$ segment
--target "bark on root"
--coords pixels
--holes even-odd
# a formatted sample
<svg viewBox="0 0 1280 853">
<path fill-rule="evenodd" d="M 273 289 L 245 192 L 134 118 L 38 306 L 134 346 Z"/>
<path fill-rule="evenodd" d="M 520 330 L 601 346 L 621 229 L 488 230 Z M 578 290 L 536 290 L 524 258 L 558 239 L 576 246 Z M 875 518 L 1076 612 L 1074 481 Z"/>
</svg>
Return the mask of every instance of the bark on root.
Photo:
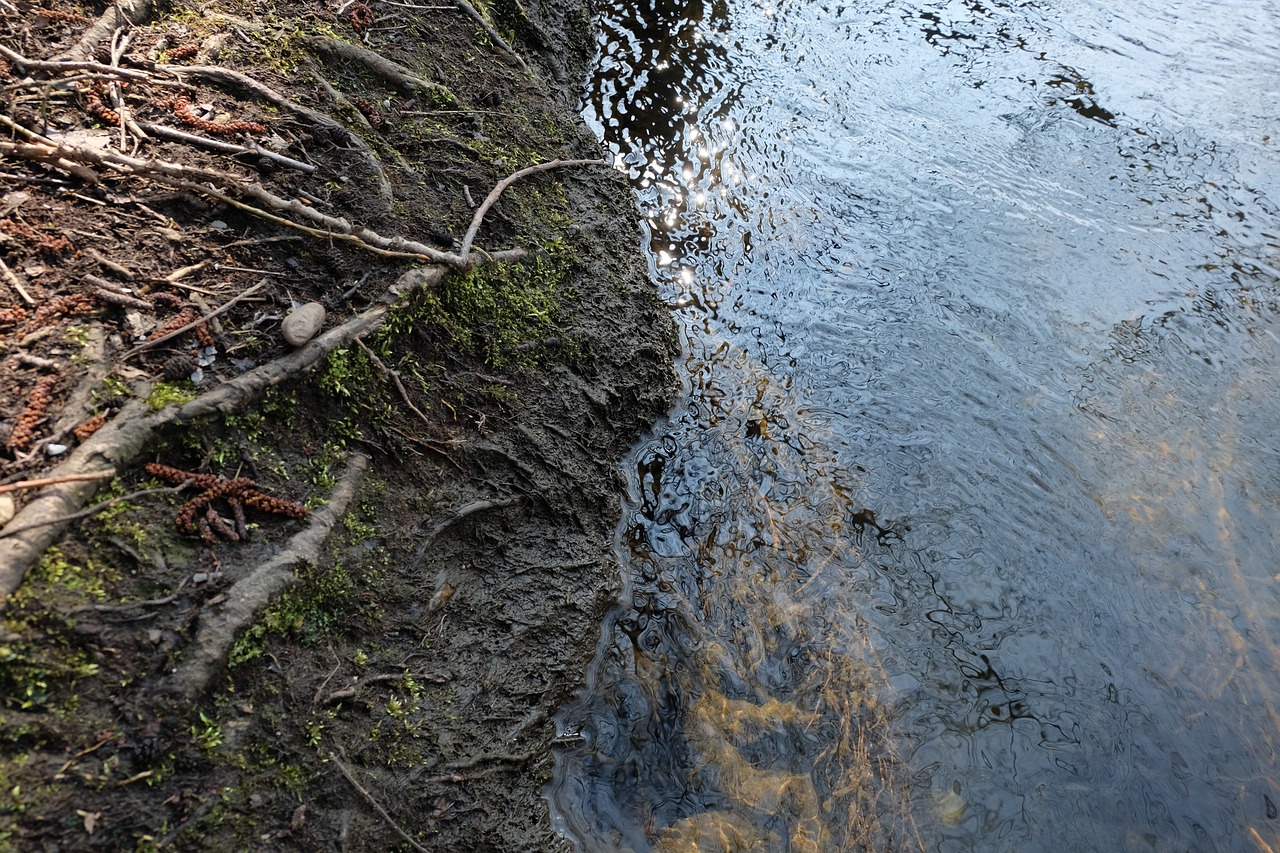
<svg viewBox="0 0 1280 853">
<path fill-rule="evenodd" d="M 201 613 L 196 636 L 187 655 L 169 679 L 172 691 L 189 701 L 198 697 L 225 664 L 227 654 L 239 630 L 253 621 L 263 608 L 298 579 L 294 568 L 300 564 L 318 565 L 322 548 L 333 527 L 346 510 L 369 464 L 369 456 L 357 452 L 350 460 L 347 469 L 333 491 L 328 504 L 312 513 L 307 528 L 293 537 L 285 549 L 233 584 L 222 603 Z"/>
<path fill-rule="evenodd" d="M 113 34 L 116 30 L 129 24 L 140 25 L 146 21 L 150 13 L 151 3 L 147 0 L 122 0 L 109 7 L 99 19 L 87 28 L 75 46 L 55 58 L 60 61 L 71 60 L 86 60 L 93 54 L 99 43 Z"/>
<path fill-rule="evenodd" d="M 66 461 L 47 473 L 50 479 L 126 469 L 151 442 L 157 430 L 169 424 L 186 422 L 198 417 L 239 412 L 270 388 L 303 373 L 336 349 L 383 324 L 395 300 L 418 289 L 437 285 L 447 273 L 441 266 L 409 270 L 384 296 L 383 301 L 289 354 L 225 382 L 191 402 L 153 412 L 140 399 L 129 402 L 118 415 L 71 453 Z M 43 488 L 5 527 L 16 532 L 8 536 L 0 529 L 0 611 L 21 584 L 27 571 L 57 539 L 99 486 L 94 480 L 67 480 Z"/>
<path fill-rule="evenodd" d="M 454 105 L 458 104 L 456 96 L 445 86 L 424 80 L 408 69 L 373 51 L 331 38 L 309 37 L 302 41 L 320 53 L 344 60 L 361 64 L 374 74 L 404 90 L 424 92 L 436 103 Z"/>
</svg>

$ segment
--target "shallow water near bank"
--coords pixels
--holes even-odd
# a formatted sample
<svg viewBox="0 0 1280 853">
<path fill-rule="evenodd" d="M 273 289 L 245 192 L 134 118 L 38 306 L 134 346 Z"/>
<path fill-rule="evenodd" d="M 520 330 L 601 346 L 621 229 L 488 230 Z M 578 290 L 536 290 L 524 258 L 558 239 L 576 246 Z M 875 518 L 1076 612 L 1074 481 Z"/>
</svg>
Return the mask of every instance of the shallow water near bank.
<svg viewBox="0 0 1280 853">
<path fill-rule="evenodd" d="M 650 2 L 609 7 L 586 111 L 632 182 L 650 226 L 652 263 L 683 331 L 683 398 L 628 461 L 628 512 L 617 537 L 627 590 L 604 629 L 588 692 L 559 715 L 564 747 L 549 794 L 559 828 L 585 850 L 1263 850 L 1280 846 L 1276 695 L 1280 695 L 1280 404 L 1275 391 L 1280 368 L 1280 4 L 1144 0 L 1117 11 L 1104 4 Z"/>
</svg>

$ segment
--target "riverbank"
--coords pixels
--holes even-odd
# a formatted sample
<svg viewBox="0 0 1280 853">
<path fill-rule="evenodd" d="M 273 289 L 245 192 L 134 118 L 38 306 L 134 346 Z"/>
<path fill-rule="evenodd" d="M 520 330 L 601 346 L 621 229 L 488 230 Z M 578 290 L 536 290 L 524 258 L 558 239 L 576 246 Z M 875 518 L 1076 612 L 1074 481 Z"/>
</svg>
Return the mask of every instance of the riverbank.
<svg viewBox="0 0 1280 853">
<path fill-rule="evenodd" d="M 0 738 L 0 849 L 510 850 L 558 848 L 540 790 L 550 775 L 551 715 L 579 683 L 618 580 L 611 548 L 621 486 L 616 461 L 667 404 L 674 333 L 648 278 L 629 188 L 611 168 L 583 163 L 523 171 L 541 163 L 598 159 L 600 147 L 578 119 L 574 88 L 595 43 L 587 9 L 563 6 L 533 18 L 518 4 L 427 10 L 374 3 L 296 7 L 223 1 L 154 11 L 135 3 L 129 26 L 86 5 L 5 18 L 0 30 L 7 90 L 1 253 L 13 302 L 1 325 L 5 485 L 71 476 L 99 477 L 9 490 L 19 515 L 0 533 L 0 577 L 19 580 L 3 611 Z M 296 350 L 279 336 L 283 316 L 310 301 L 326 310 L 322 333 Z M 485 194 L 518 174 L 490 208 Z M 71 56 L 84 64 L 73 69 L 41 62 Z M 39 536 L 64 530 L 48 549 Z"/>
</svg>

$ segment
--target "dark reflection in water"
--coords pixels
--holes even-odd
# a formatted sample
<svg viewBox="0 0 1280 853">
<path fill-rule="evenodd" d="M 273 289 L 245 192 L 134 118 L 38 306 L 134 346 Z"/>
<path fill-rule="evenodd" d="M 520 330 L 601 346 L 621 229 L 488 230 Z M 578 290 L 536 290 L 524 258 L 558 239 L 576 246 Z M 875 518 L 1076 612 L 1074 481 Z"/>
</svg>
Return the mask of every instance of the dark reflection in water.
<svg viewBox="0 0 1280 853">
<path fill-rule="evenodd" d="M 566 742 L 549 795 L 560 827 L 585 850 L 1280 850 L 1277 696 L 1280 692 L 1280 337 L 1280 7 L 1272 0 L 1136 0 L 1119 8 L 1088 2 L 823 3 L 728 0 L 715 4 L 617 3 L 606 12 L 589 113 L 633 182 L 649 221 L 654 269 L 683 323 L 684 400 L 630 458 L 628 515 L 618 535 L 628 590 L 604 629 L 588 692 L 560 715 Z"/>
</svg>

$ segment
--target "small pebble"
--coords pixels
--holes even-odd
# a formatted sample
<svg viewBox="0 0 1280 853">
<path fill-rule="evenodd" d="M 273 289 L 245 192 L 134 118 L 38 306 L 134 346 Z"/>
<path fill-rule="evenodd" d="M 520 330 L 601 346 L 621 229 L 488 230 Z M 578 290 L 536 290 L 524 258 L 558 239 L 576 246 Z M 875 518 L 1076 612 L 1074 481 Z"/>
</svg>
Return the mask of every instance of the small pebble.
<svg viewBox="0 0 1280 853">
<path fill-rule="evenodd" d="M 291 310 L 282 322 L 281 332 L 286 342 L 295 347 L 303 345 L 318 333 L 323 326 L 325 318 L 325 309 L 319 302 L 310 302 Z"/>
<path fill-rule="evenodd" d="M 49 456 L 60 456 L 68 450 L 68 446 L 60 444 L 53 443 L 46 445 L 46 451 Z"/>
<path fill-rule="evenodd" d="M 0 527 L 9 522 L 16 513 L 16 504 L 14 498 L 8 494 L 0 494 Z"/>
</svg>

